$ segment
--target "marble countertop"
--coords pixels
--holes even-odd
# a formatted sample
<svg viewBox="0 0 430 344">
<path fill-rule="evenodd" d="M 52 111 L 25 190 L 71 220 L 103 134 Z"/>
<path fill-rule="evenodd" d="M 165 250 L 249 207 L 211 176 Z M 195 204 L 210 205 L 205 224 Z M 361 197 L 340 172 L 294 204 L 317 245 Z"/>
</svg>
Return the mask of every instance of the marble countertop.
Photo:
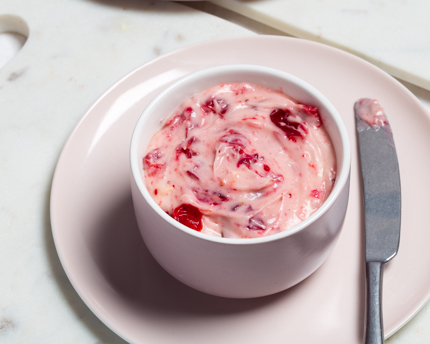
<svg viewBox="0 0 430 344">
<path fill-rule="evenodd" d="M 359 1 L 355 0 L 307 0 L 298 2 L 293 0 L 276 0 L 254 1 L 232 0 L 211 0 L 216 4 L 298 37 L 312 40 L 333 46 L 355 54 L 379 67 L 392 75 L 430 90 L 430 67 L 428 63 L 428 57 L 430 53 L 430 46 L 427 34 L 430 30 L 430 23 L 428 19 L 428 14 L 430 10 L 430 3 L 425 0 L 404 1 L 364 0 Z"/>
<path fill-rule="evenodd" d="M 176 49 L 200 42 L 216 39 L 264 34 L 285 34 L 270 26 L 206 3 L 191 4 L 138 0 L 117 1 L 113 0 L 3 0 L 0 4 L 0 31 L 15 31 L 29 37 L 20 52 L 0 70 L 0 277 L 0 343 L 125 343 L 90 311 L 72 287 L 59 261 L 52 237 L 49 213 L 51 183 L 58 157 L 69 135 L 82 116 L 104 91 L 129 72 L 146 62 Z M 430 341 L 430 307 L 428 303 L 413 319 L 385 342 L 392 344 L 426 343 Z M 430 112 L 430 92 L 418 86 L 402 81 L 407 88 L 415 95 Z"/>
</svg>

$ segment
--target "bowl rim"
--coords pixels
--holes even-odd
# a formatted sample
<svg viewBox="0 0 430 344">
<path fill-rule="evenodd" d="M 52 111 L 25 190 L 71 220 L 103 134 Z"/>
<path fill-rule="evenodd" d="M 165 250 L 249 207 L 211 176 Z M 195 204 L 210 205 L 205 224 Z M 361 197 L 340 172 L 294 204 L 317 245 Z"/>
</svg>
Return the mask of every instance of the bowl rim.
<svg viewBox="0 0 430 344">
<path fill-rule="evenodd" d="M 349 179 L 351 159 L 350 143 L 348 133 L 343 121 L 337 110 L 327 98 L 316 88 L 305 81 L 287 72 L 270 67 L 250 64 L 230 64 L 206 68 L 188 74 L 173 82 L 156 95 L 143 111 L 138 120 L 133 131 L 131 138 L 129 154 L 131 171 L 132 177 L 141 195 L 155 213 L 175 228 L 196 238 L 211 242 L 222 244 L 245 245 L 249 245 L 277 241 L 301 231 L 313 223 L 325 214 L 331 207 L 341 194 Z M 223 73 L 232 72 L 241 72 L 262 73 L 278 77 L 286 80 L 305 90 L 322 103 L 332 118 L 339 132 L 343 149 L 343 160 L 341 166 L 337 165 L 337 172 L 335 184 L 329 196 L 317 210 L 306 219 L 294 226 L 286 230 L 265 236 L 256 238 L 228 238 L 212 236 L 192 229 L 178 222 L 162 210 L 150 195 L 141 177 L 137 156 L 139 138 L 145 119 L 158 102 L 171 92 L 185 83 L 190 82 L 206 77 L 216 75 L 221 72 Z M 340 160 L 336 157 L 337 162 Z"/>
</svg>

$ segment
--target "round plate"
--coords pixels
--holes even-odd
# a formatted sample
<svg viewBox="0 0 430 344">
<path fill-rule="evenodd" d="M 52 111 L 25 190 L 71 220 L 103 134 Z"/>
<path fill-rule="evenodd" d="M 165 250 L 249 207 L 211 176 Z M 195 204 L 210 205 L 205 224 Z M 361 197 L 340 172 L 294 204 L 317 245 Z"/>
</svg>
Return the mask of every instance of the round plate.
<svg viewBox="0 0 430 344">
<path fill-rule="evenodd" d="M 90 109 L 76 127 L 64 148 L 58 163 L 53 183 L 51 201 L 51 219 L 56 248 L 69 279 L 86 304 L 103 322 L 124 339 L 134 343 L 262 343 L 361 343 L 363 338 L 365 294 L 362 194 L 359 176 L 353 104 L 359 97 L 377 98 L 386 111 L 393 131 L 400 165 L 402 192 L 402 234 L 399 253 L 386 267 L 384 275 L 383 306 L 385 334 L 389 336 L 401 327 L 424 305 L 430 294 L 430 251 L 427 246 L 430 241 L 428 201 L 430 183 L 426 182 L 430 173 L 430 160 L 426 158 L 430 144 L 430 122 L 424 109 L 413 95 L 394 79 L 369 63 L 342 51 L 313 42 L 291 38 L 267 36 L 214 41 L 188 47 L 152 61 L 129 74 L 108 90 Z M 352 146 L 351 190 L 346 221 L 337 245 L 323 266 L 302 283 L 284 292 L 264 298 L 239 300 L 214 297 L 195 291 L 172 278 L 155 262 L 142 241 L 135 221 L 130 192 L 129 143 L 134 125 L 146 105 L 164 87 L 190 72 L 217 65 L 234 63 L 256 64 L 276 68 L 298 76 L 319 89 L 335 106 L 343 118 L 349 132 Z"/>
</svg>

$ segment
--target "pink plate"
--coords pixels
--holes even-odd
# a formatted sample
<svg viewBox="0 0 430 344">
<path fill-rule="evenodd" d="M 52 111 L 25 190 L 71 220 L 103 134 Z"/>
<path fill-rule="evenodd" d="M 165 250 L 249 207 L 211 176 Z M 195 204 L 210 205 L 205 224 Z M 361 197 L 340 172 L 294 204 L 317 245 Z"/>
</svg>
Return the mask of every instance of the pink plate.
<svg viewBox="0 0 430 344">
<path fill-rule="evenodd" d="M 54 176 L 51 199 L 51 220 L 56 247 L 65 271 L 76 290 L 91 310 L 109 327 L 124 339 L 134 343 L 203 343 L 208 344 L 248 343 L 361 343 L 363 338 L 364 300 L 363 227 L 360 183 L 358 169 L 353 105 L 356 100 L 363 97 L 377 98 L 385 109 L 393 130 L 400 164 L 403 212 L 402 233 L 399 255 L 385 268 L 383 310 L 386 337 L 391 335 L 403 325 L 424 305 L 430 294 L 430 251 L 427 246 L 430 241 L 428 199 L 430 192 L 430 160 L 426 158 L 430 144 L 430 122 L 425 110 L 414 96 L 393 78 L 367 62 L 342 51 L 316 43 L 299 39 L 270 36 L 258 36 L 208 42 L 186 48 L 158 58 L 132 72 L 109 89 L 90 109 L 76 127 L 64 148 Z M 236 63 L 263 65 L 283 70 L 305 80 L 321 91 L 336 107 L 344 120 L 350 135 L 352 151 L 351 192 L 345 225 L 335 249 L 320 269 L 302 283 L 284 292 L 264 298 L 239 300 L 214 297 L 196 291 L 182 284 L 166 273 L 152 258 L 141 239 L 134 216 L 130 191 L 129 144 L 133 128 L 140 114 L 156 93 L 175 80 L 193 71 L 217 65 Z"/>
</svg>

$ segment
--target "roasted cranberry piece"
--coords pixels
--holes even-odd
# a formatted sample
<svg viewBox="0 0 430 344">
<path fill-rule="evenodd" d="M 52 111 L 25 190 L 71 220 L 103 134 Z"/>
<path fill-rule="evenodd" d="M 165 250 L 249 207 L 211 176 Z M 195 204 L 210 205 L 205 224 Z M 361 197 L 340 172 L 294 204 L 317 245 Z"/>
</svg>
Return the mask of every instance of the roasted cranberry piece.
<svg viewBox="0 0 430 344">
<path fill-rule="evenodd" d="M 311 191 L 311 196 L 317 199 L 319 199 L 321 194 L 321 192 L 315 189 Z"/>
<path fill-rule="evenodd" d="M 223 202 L 230 200 L 230 198 L 228 196 L 218 192 L 214 192 L 213 194 L 217 197 Z"/>
<path fill-rule="evenodd" d="M 193 188 L 193 192 L 198 201 L 209 204 L 209 205 L 214 206 L 221 204 L 221 202 L 225 202 L 230 200 L 230 197 L 219 192 L 206 190 L 203 190 L 197 187 Z"/>
<path fill-rule="evenodd" d="M 250 230 L 257 231 L 264 231 L 266 228 L 266 226 L 263 220 L 260 218 L 256 216 L 250 218 L 248 224 L 247 228 Z"/>
<path fill-rule="evenodd" d="M 147 171 L 148 176 L 153 176 L 157 174 L 160 171 L 164 170 L 166 166 L 165 164 L 148 164 Z M 143 161 L 145 165 L 145 158 Z"/>
<path fill-rule="evenodd" d="M 226 134 L 222 136 L 219 140 L 221 142 L 227 143 L 233 145 L 244 146 L 248 143 L 248 139 L 238 131 L 231 129 L 229 129 L 226 133 Z"/>
<path fill-rule="evenodd" d="M 321 117 L 319 111 L 317 107 L 307 106 L 309 105 L 300 104 L 302 108 L 302 109 L 307 115 L 315 117 L 316 121 L 316 123 L 315 123 L 317 127 L 320 127 L 322 122 L 321 119 Z"/>
<path fill-rule="evenodd" d="M 198 153 L 190 148 L 190 147 L 196 140 L 196 138 L 194 136 L 192 137 L 186 141 L 185 145 L 183 144 L 178 145 L 176 148 L 176 159 L 178 159 L 181 153 L 182 154 L 183 153 L 189 159 L 190 159 L 194 156 L 198 155 Z"/>
<path fill-rule="evenodd" d="M 235 211 L 242 205 L 238 204 L 236 205 L 232 208 L 230 209 L 233 211 Z"/>
<path fill-rule="evenodd" d="M 185 120 L 189 120 L 191 115 L 193 112 L 193 111 L 192 107 L 187 107 L 182 113 L 177 115 L 173 117 L 165 123 L 164 127 L 168 127 L 170 126 L 175 127 L 177 123 L 178 124 L 182 124 Z"/>
<path fill-rule="evenodd" d="M 211 112 L 216 113 L 220 115 L 222 117 L 226 112 L 228 108 L 228 104 L 224 99 L 218 98 L 209 98 L 202 106 L 203 109 L 206 113 Z M 216 102 L 218 106 L 216 106 L 215 102 Z"/>
<path fill-rule="evenodd" d="M 182 113 L 181 115 L 177 115 L 175 116 L 165 123 L 164 127 L 168 127 L 170 126 L 175 127 L 177 123 L 178 124 L 182 124 L 185 120 L 185 117 Z"/>
<path fill-rule="evenodd" d="M 197 155 L 197 152 L 194 151 L 188 148 L 183 148 L 179 146 L 176 149 L 176 156 L 178 160 L 180 154 L 183 153 L 189 159 L 193 158 L 191 157 Z"/>
<path fill-rule="evenodd" d="M 188 120 L 189 118 L 190 120 L 191 115 L 193 112 L 193 111 L 192 107 L 187 107 L 183 112 L 182 114 L 184 118 Z"/>
<path fill-rule="evenodd" d="M 294 121 L 290 121 L 288 118 L 291 116 L 291 112 L 287 109 L 274 109 L 270 115 L 271 121 L 279 128 L 284 131 L 287 136 L 289 140 L 296 142 L 296 137 L 303 138 L 305 133 L 306 135 L 308 131 L 305 123 L 299 123 Z"/>
<path fill-rule="evenodd" d="M 154 162 L 154 161 L 158 160 L 164 155 L 162 151 L 158 148 L 156 148 L 147 154 L 144 158 L 144 160 L 148 162 L 153 164 Z"/>
<path fill-rule="evenodd" d="M 201 179 L 197 176 L 197 175 L 190 171 L 186 171 L 187 175 L 189 175 L 192 179 L 199 180 Z"/>
<path fill-rule="evenodd" d="M 309 105 L 300 104 L 305 112 L 309 115 L 317 117 L 319 117 L 319 112 L 317 107 L 307 106 Z"/>
<path fill-rule="evenodd" d="M 148 153 L 143 159 L 143 165 L 148 167 L 147 168 L 147 172 L 149 176 L 153 176 L 154 175 L 165 167 L 165 164 L 161 164 L 157 162 L 160 159 L 164 156 L 163 152 L 158 148 L 157 148 Z"/>
<path fill-rule="evenodd" d="M 203 226 L 202 223 L 202 218 L 203 214 L 201 213 L 199 209 L 192 205 L 188 204 L 182 204 L 174 209 L 172 216 L 175 220 L 188 227 L 197 231 L 201 231 Z"/>
<path fill-rule="evenodd" d="M 249 169 L 251 168 L 251 164 L 257 163 L 258 161 L 258 154 L 250 155 L 246 154 L 244 157 L 240 158 L 237 164 L 237 168 L 238 167 L 243 164 Z"/>
<path fill-rule="evenodd" d="M 201 190 L 200 188 L 193 188 L 193 192 L 198 201 L 212 205 L 218 205 L 220 204 L 220 200 L 218 199 L 216 199 L 205 190 Z"/>
</svg>

